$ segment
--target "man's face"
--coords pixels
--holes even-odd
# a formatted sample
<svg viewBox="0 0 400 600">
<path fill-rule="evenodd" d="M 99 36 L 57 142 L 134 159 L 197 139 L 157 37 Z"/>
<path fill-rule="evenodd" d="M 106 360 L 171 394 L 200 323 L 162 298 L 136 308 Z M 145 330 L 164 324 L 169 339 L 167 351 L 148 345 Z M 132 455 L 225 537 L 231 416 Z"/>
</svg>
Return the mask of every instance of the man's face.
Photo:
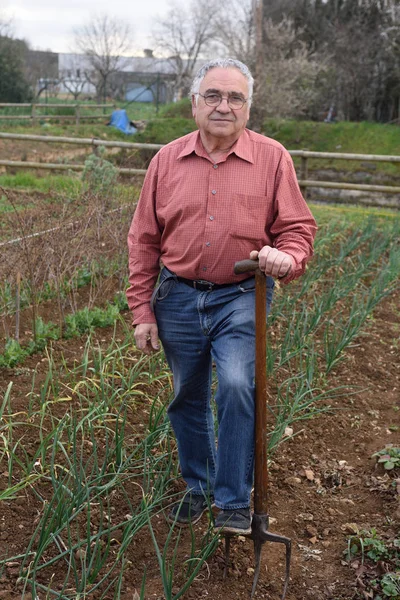
<svg viewBox="0 0 400 600">
<path fill-rule="evenodd" d="M 248 83 L 246 78 L 237 68 L 214 68 L 208 71 L 201 84 L 199 92 L 203 95 L 214 93 L 220 93 L 224 98 L 218 107 L 207 106 L 203 97 L 199 95 L 196 102 L 196 97 L 192 95 L 192 112 L 200 131 L 206 135 L 217 138 L 231 138 L 232 142 L 239 138 L 246 126 L 249 116 L 249 109 L 248 102 L 245 102 L 242 108 L 238 109 L 232 109 L 228 106 L 227 99 L 228 95 L 239 95 L 246 99 L 248 98 Z"/>
</svg>

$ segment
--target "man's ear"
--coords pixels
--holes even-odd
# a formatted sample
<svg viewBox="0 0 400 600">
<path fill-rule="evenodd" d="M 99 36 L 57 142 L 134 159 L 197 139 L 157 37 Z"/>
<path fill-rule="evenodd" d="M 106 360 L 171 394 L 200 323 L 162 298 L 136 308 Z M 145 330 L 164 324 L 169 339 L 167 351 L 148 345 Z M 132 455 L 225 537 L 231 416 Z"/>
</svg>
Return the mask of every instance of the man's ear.
<svg viewBox="0 0 400 600">
<path fill-rule="evenodd" d="M 192 114 L 194 118 L 196 114 L 197 104 L 196 99 L 196 95 L 194 94 L 193 93 L 191 97 L 192 113 Z"/>
</svg>

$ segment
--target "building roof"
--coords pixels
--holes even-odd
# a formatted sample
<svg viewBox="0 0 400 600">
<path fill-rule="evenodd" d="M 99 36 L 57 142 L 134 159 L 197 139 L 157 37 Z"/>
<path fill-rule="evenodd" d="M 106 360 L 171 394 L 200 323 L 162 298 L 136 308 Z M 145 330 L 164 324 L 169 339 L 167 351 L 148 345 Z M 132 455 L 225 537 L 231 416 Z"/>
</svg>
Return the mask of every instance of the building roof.
<svg viewBox="0 0 400 600">
<path fill-rule="evenodd" d="M 135 57 L 120 57 L 117 71 L 124 72 L 129 72 L 173 74 L 175 71 L 173 63 L 170 59 L 166 58 L 150 57 Z M 91 65 L 90 60 L 87 55 L 71 53 L 59 53 L 58 58 L 59 70 L 90 69 Z"/>
</svg>

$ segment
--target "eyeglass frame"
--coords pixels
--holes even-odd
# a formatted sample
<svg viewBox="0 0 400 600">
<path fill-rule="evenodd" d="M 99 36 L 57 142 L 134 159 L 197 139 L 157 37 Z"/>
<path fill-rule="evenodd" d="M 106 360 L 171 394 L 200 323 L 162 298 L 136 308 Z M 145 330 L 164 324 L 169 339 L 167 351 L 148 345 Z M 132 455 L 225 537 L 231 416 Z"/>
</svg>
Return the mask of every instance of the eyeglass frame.
<svg viewBox="0 0 400 600">
<path fill-rule="evenodd" d="M 241 99 L 243 103 L 241 107 L 236 107 L 236 108 L 231 106 L 229 100 L 230 102 L 230 95 L 229 95 L 225 96 L 218 92 L 213 92 L 208 94 L 211 95 L 219 96 L 220 100 L 218 104 L 208 104 L 206 99 L 209 97 L 198 92 L 197 91 L 196 95 L 200 96 L 203 98 L 206 105 L 215 108 L 219 107 L 222 102 L 224 99 L 226 100 L 228 105 L 231 110 L 241 110 L 245 104 L 245 103 L 249 101 L 250 98 L 241 98 Z M 231 96 L 234 95 L 236 94 L 231 94 Z"/>
</svg>

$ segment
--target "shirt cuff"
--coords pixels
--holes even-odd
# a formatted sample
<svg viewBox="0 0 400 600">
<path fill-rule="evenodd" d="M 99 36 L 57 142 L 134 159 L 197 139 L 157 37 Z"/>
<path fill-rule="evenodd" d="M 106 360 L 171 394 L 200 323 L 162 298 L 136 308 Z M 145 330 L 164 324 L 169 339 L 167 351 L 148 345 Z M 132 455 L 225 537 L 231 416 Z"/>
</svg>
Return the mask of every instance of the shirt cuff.
<svg viewBox="0 0 400 600">
<path fill-rule="evenodd" d="M 145 304 L 133 310 L 133 325 L 143 324 L 144 323 L 148 324 L 152 323 L 156 323 L 156 318 L 150 307 L 150 304 Z"/>
</svg>

